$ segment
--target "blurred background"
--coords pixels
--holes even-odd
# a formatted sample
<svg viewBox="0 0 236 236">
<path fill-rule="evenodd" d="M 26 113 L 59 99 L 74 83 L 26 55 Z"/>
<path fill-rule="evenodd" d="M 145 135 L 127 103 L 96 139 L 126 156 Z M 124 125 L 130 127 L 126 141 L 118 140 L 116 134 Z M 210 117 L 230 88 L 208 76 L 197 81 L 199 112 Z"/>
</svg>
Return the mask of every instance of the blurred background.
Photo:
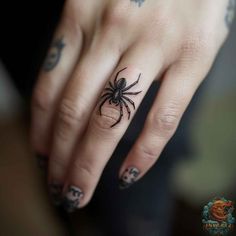
<svg viewBox="0 0 236 236">
<path fill-rule="evenodd" d="M 236 197 L 236 92 L 236 24 L 234 23 L 228 39 L 219 54 L 213 68 L 204 83 L 204 89 L 197 101 L 197 107 L 191 115 L 190 141 L 192 148 L 190 154 L 191 158 L 185 158 L 176 165 L 172 175 L 171 186 L 175 201 L 174 218 L 171 228 L 172 236 L 189 235 L 204 235 L 201 222 L 201 214 L 203 207 L 213 198 L 219 196 L 235 201 Z M 68 219 L 64 219 L 62 214 L 53 208 L 49 202 L 45 185 L 45 174 L 37 168 L 37 164 L 29 144 L 28 135 L 29 121 L 26 115 L 28 105 L 24 102 L 11 81 L 10 75 L 1 62 L 0 67 L 0 236 L 39 235 L 69 235 L 66 225 Z M 91 219 L 84 216 L 80 221 L 84 226 L 81 235 L 99 235 L 95 227 L 91 226 Z"/>
</svg>

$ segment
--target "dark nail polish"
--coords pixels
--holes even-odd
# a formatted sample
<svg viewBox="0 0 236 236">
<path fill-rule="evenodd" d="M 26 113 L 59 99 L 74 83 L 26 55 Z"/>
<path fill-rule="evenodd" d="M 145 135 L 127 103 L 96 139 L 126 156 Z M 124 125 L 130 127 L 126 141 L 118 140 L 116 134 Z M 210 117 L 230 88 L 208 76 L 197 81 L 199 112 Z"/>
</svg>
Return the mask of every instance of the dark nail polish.
<svg viewBox="0 0 236 236">
<path fill-rule="evenodd" d="M 62 204 L 62 199 L 63 201 L 62 197 L 63 185 L 59 183 L 53 182 L 55 183 L 50 183 L 49 186 L 50 195 L 53 203 L 55 206 L 58 206 Z"/>
<path fill-rule="evenodd" d="M 140 173 L 140 172 L 137 168 L 133 167 L 130 167 L 126 169 L 122 175 L 119 181 L 119 188 L 121 189 L 125 189 L 129 187 L 136 181 L 138 176 Z"/>
<path fill-rule="evenodd" d="M 65 210 L 69 213 L 73 212 L 74 211 L 79 208 L 80 202 L 80 201 L 84 195 L 81 189 L 77 187 L 73 186 L 69 186 L 67 190 L 66 194 L 63 201 L 63 206 Z"/>
<path fill-rule="evenodd" d="M 38 165 L 39 168 L 44 170 L 47 169 L 48 163 L 48 157 L 40 154 L 36 154 L 37 161 Z"/>
</svg>

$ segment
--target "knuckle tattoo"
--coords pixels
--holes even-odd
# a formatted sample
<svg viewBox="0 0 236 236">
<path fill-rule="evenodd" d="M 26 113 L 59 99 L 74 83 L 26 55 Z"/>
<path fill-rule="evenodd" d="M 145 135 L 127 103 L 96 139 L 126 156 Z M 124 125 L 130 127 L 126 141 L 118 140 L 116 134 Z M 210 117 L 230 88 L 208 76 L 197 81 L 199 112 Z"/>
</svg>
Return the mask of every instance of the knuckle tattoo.
<svg viewBox="0 0 236 236">
<path fill-rule="evenodd" d="M 135 104 L 132 99 L 129 98 L 129 96 L 133 96 L 137 95 L 143 91 L 130 91 L 132 92 L 128 91 L 133 87 L 139 82 L 141 76 L 141 72 L 138 76 L 137 80 L 132 83 L 128 86 L 127 83 L 126 78 L 122 77 L 119 77 L 120 73 L 126 70 L 128 68 L 126 67 L 117 72 L 115 78 L 113 82 L 109 81 L 109 85 L 105 88 L 104 92 L 100 98 L 99 112 L 100 116 L 105 117 L 104 113 L 102 111 L 103 105 L 107 102 L 111 105 L 117 110 L 118 107 L 119 111 L 119 116 L 114 123 L 110 125 L 110 129 L 111 128 L 115 126 L 119 123 L 120 123 L 124 115 L 124 108 L 128 115 L 128 120 L 130 119 L 131 111 L 131 109 L 135 110 L 136 109 Z"/>
</svg>

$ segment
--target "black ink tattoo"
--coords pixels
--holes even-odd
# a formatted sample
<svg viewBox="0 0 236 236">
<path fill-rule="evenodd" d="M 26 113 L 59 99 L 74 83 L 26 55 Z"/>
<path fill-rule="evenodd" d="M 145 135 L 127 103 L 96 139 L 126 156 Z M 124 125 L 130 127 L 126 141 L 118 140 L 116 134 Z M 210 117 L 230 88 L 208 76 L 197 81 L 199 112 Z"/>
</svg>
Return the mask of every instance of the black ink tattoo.
<svg viewBox="0 0 236 236">
<path fill-rule="evenodd" d="M 230 29 L 231 26 L 234 18 L 235 12 L 236 3 L 235 0 L 229 0 L 228 6 L 227 7 L 227 11 L 225 17 L 225 22 L 228 29 Z"/>
<path fill-rule="evenodd" d="M 120 180 L 120 181 L 119 185 L 120 189 L 124 189 L 129 187 L 135 182 L 137 178 L 140 173 L 140 172 L 137 168 L 133 167 L 130 167 L 126 169 L 123 174 Z"/>
<path fill-rule="evenodd" d="M 146 0 L 130 0 L 136 3 L 138 3 L 138 6 L 141 7 L 141 6 L 144 2 Z"/>
<path fill-rule="evenodd" d="M 138 3 L 138 6 L 141 7 L 145 0 L 131 0 L 129 1 Z"/>
<path fill-rule="evenodd" d="M 123 116 L 123 107 L 125 106 L 126 109 L 128 114 L 128 119 L 130 119 L 130 116 L 131 112 L 128 104 L 132 104 L 134 111 L 135 109 L 135 103 L 127 96 L 130 95 L 136 95 L 142 92 L 143 91 L 133 92 L 129 92 L 127 91 L 138 83 L 141 76 L 141 72 L 139 75 L 137 80 L 128 86 L 126 88 L 127 83 L 125 78 L 122 78 L 118 79 L 119 74 L 126 69 L 128 68 L 126 67 L 118 72 L 114 80 L 114 83 L 109 82 L 109 87 L 106 87 L 105 90 L 106 91 L 101 97 L 102 102 L 101 103 L 99 107 L 99 111 L 100 115 L 102 115 L 102 111 L 101 110 L 106 101 L 109 100 L 109 104 L 113 104 L 120 107 L 120 115 L 118 119 L 111 127 L 111 128 L 118 124 L 121 120 Z"/>
<path fill-rule="evenodd" d="M 63 206 L 66 211 L 68 212 L 72 212 L 78 208 L 79 208 L 80 201 L 84 195 L 81 189 L 77 187 L 73 186 L 69 186 L 65 198 L 63 202 Z"/>
<path fill-rule="evenodd" d="M 65 47 L 65 43 L 63 42 L 63 38 L 58 38 L 60 39 L 55 40 L 52 44 L 49 51 L 44 64 L 43 67 L 43 68 L 46 72 L 50 71 L 55 68 L 59 61 L 60 61 L 62 49 Z"/>
</svg>

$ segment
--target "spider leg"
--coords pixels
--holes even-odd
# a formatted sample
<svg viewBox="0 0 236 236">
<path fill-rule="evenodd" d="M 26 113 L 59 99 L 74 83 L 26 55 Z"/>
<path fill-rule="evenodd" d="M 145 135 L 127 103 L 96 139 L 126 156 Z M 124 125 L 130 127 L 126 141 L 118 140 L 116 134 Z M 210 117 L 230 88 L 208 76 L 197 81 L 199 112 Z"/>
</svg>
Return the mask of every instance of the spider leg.
<svg viewBox="0 0 236 236">
<path fill-rule="evenodd" d="M 122 98 L 129 102 L 133 107 L 135 111 L 135 104 L 132 100 L 125 96 L 122 96 Z"/>
<path fill-rule="evenodd" d="M 110 88 L 106 88 L 103 90 L 109 91 L 113 93 L 114 91 L 114 89 Z"/>
<path fill-rule="evenodd" d="M 102 114 L 101 113 L 101 109 L 104 104 L 110 97 L 109 96 L 105 98 L 102 102 L 99 107 L 99 112 L 101 116 Z"/>
<path fill-rule="evenodd" d="M 124 92 L 123 95 L 136 95 L 142 92 L 143 91 L 138 91 L 140 92 Z"/>
<path fill-rule="evenodd" d="M 115 88 L 114 87 L 112 83 L 111 82 L 110 80 L 109 83 L 109 84 L 113 91 L 114 91 Z"/>
<path fill-rule="evenodd" d="M 109 95 L 110 96 L 113 94 L 111 93 L 106 93 L 102 95 L 101 98 L 103 98 Z"/>
<path fill-rule="evenodd" d="M 111 128 L 118 124 L 121 120 L 123 116 L 123 105 L 121 101 L 120 103 L 120 114 L 119 118 L 111 127 Z"/>
<path fill-rule="evenodd" d="M 117 72 L 114 82 L 116 83 L 117 81 L 118 75 L 123 71 L 128 68 L 126 67 Z"/>
<path fill-rule="evenodd" d="M 125 101 L 123 101 L 125 100 L 121 98 L 121 100 L 124 104 L 128 113 L 128 119 L 129 121 L 130 117 L 131 112 L 129 107 Z"/>
<path fill-rule="evenodd" d="M 127 87 L 122 90 L 123 92 L 128 90 L 132 87 L 138 83 L 141 76 L 141 73 L 140 73 L 137 80 Z"/>
</svg>

